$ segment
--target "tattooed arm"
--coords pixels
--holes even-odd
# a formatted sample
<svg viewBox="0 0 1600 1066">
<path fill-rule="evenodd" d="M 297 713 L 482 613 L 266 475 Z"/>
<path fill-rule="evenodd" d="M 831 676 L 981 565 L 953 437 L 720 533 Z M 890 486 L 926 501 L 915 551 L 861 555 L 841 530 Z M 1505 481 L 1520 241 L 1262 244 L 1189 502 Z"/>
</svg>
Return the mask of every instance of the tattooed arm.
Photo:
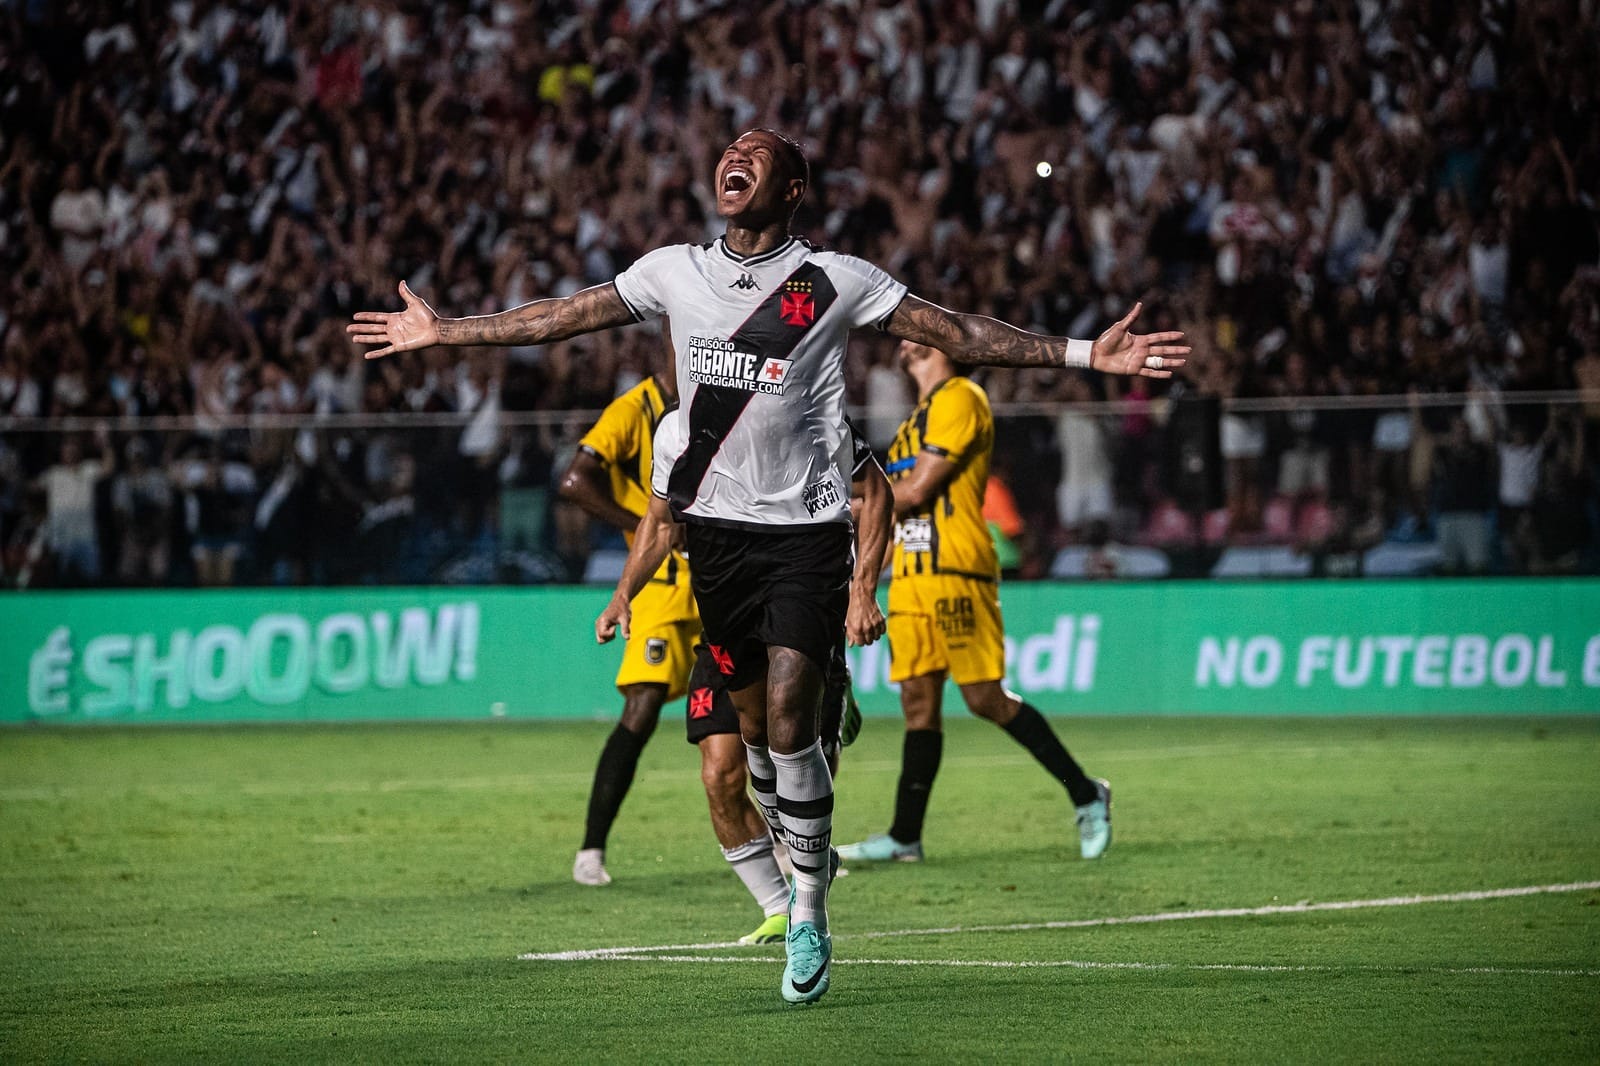
<svg viewBox="0 0 1600 1066">
<path fill-rule="evenodd" d="M 1106 373 L 1164 378 L 1172 377 L 1171 369 L 1183 366 L 1190 348 L 1182 343 L 1183 333 L 1176 331 L 1137 336 L 1127 332 L 1143 307 L 1139 304 L 1092 343 L 1032 333 L 985 316 L 953 312 L 908 293 L 885 325 L 887 332 L 913 342 L 941 349 L 958 363 L 1019 367 L 1060 367 L 1068 365 L 1069 344 L 1089 346 L 1086 365 L 1079 356 L 1072 365 L 1084 365 Z"/>
<path fill-rule="evenodd" d="M 442 319 L 402 281 L 398 289 L 406 308 L 399 313 L 359 312 L 345 329 L 356 343 L 380 346 L 365 355 L 370 360 L 394 353 L 438 345 L 531 345 L 551 342 L 630 323 L 636 320 L 611 283 L 584 289 L 569 297 L 538 300 L 496 314 L 456 319 Z"/>
</svg>

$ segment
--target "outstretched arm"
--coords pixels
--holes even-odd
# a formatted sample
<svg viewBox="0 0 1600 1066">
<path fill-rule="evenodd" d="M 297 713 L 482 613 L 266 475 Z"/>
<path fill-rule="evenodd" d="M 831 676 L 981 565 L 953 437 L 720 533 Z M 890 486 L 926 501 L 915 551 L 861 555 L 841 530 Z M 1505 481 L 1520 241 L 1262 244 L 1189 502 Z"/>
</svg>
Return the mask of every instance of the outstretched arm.
<svg viewBox="0 0 1600 1066">
<path fill-rule="evenodd" d="M 567 297 L 538 300 L 495 314 L 455 319 L 441 318 L 402 281 L 398 289 L 406 308 L 400 312 L 358 312 L 346 330 L 356 343 L 380 346 L 365 355 L 370 360 L 394 353 L 438 345 L 537 345 L 634 322 L 634 317 L 612 284 L 597 285 Z"/>
<path fill-rule="evenodd" d="M 886 324 L 887 332 L 913 342 L 939 348 L 958 363 L 1017 367 L 1085 366 L 1106 373 L 1169 379 L 1173 368 L 1184 366 L 1189 349 L 1178 330 L 1138 336 L 1128 331 L 1142 309 L 1141 302 L 1092 343 L 1032 333 L 985 316 L 953 312 L 908 293 Z"/>
</svg>

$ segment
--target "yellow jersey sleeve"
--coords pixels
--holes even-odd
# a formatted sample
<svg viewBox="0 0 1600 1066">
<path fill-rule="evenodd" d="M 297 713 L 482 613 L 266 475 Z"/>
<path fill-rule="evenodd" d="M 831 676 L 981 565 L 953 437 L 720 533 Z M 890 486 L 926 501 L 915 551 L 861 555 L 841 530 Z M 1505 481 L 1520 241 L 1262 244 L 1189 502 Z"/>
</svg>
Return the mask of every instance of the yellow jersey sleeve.
<svg viewBox="0 0 1600 1066">
<path fill-rule="evenodd" d="M 609 403 L 594 425 L 579 441 L 580 447 L 586 448 L 607 464 L 620 465 L 640 452 L 640 430 L 648 428 L 636 398 L 632 390 Z"/>
<path fill-rule="evenodd" d="M 922 435 L 921 448 L 938 453 L 958 463 L 969 457 L 975 446 L 986 446 L 992 420 L 986 399 L 979 390 L 964 378 L 954 378 L 930 398 L 925 429 Z"/>
<path fill-rule="evenodd" d="M 647 379 L 614 400 L 606 407 L 593 427 L 579 440 L 579 447 L 595 455 L 607 467 L 612 495 L 619 506 L 640 517 L 648 510 L 650 469 L 653 457 L 652 436 L 665 405 L 653 379 Z"/>
</svg>

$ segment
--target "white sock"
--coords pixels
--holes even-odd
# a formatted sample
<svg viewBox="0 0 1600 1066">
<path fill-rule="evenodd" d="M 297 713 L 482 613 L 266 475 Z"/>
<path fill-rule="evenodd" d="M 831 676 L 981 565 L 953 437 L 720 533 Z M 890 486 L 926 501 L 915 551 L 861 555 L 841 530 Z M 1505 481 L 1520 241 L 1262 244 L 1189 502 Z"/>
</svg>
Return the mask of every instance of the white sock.
<svg viewBox="0 0 1600 1066">
<path fill-rule="evenodd" d="M 777 806 L 777 772 L 767 747 L 756 747 L 746 743 L 747 757 L 751 791 L 775 838 L 783 841 L 783 829 Z"/>
<path fill-rule="evenodd" d="M 776 769 L 777 804 L 794 868 L 795 893 L 790 915 L 791 928 L 801 922 L 813 922 L 820 932 L 827 932 L 826 902 L 829 884 L 829 850 L 834 799 L 832 780 L 820 743 L 815 742 L 805 750 L 789 755 L 771 752 L 770 757 Z"/>
<path fill-rule="evenodd" d="M 722 848 L 722 854 L 767 916 L 785 913 L 790 886 L 782 873 L 774 855 L 772 838 L 763 836 L 732 848 Z"/>
</svg>

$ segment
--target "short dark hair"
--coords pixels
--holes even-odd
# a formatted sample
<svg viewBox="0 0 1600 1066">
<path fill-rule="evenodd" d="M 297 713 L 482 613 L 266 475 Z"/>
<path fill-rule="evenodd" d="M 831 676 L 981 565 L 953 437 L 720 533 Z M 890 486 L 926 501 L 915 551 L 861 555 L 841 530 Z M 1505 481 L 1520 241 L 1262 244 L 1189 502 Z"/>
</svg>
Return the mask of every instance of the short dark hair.
<svg viewBox="0 0 1600 1066">
<path fill-rule="evenodd" d="M 788 178 L 801 180 L 809 187 L 810 177 L 809 162 L 803 149 L 798 142 L 779 131 L 771 128 L 762 127 L 752 131 L 766 134 L 778 141 L 777 154 L 782 160 Z"/>
</svg>

